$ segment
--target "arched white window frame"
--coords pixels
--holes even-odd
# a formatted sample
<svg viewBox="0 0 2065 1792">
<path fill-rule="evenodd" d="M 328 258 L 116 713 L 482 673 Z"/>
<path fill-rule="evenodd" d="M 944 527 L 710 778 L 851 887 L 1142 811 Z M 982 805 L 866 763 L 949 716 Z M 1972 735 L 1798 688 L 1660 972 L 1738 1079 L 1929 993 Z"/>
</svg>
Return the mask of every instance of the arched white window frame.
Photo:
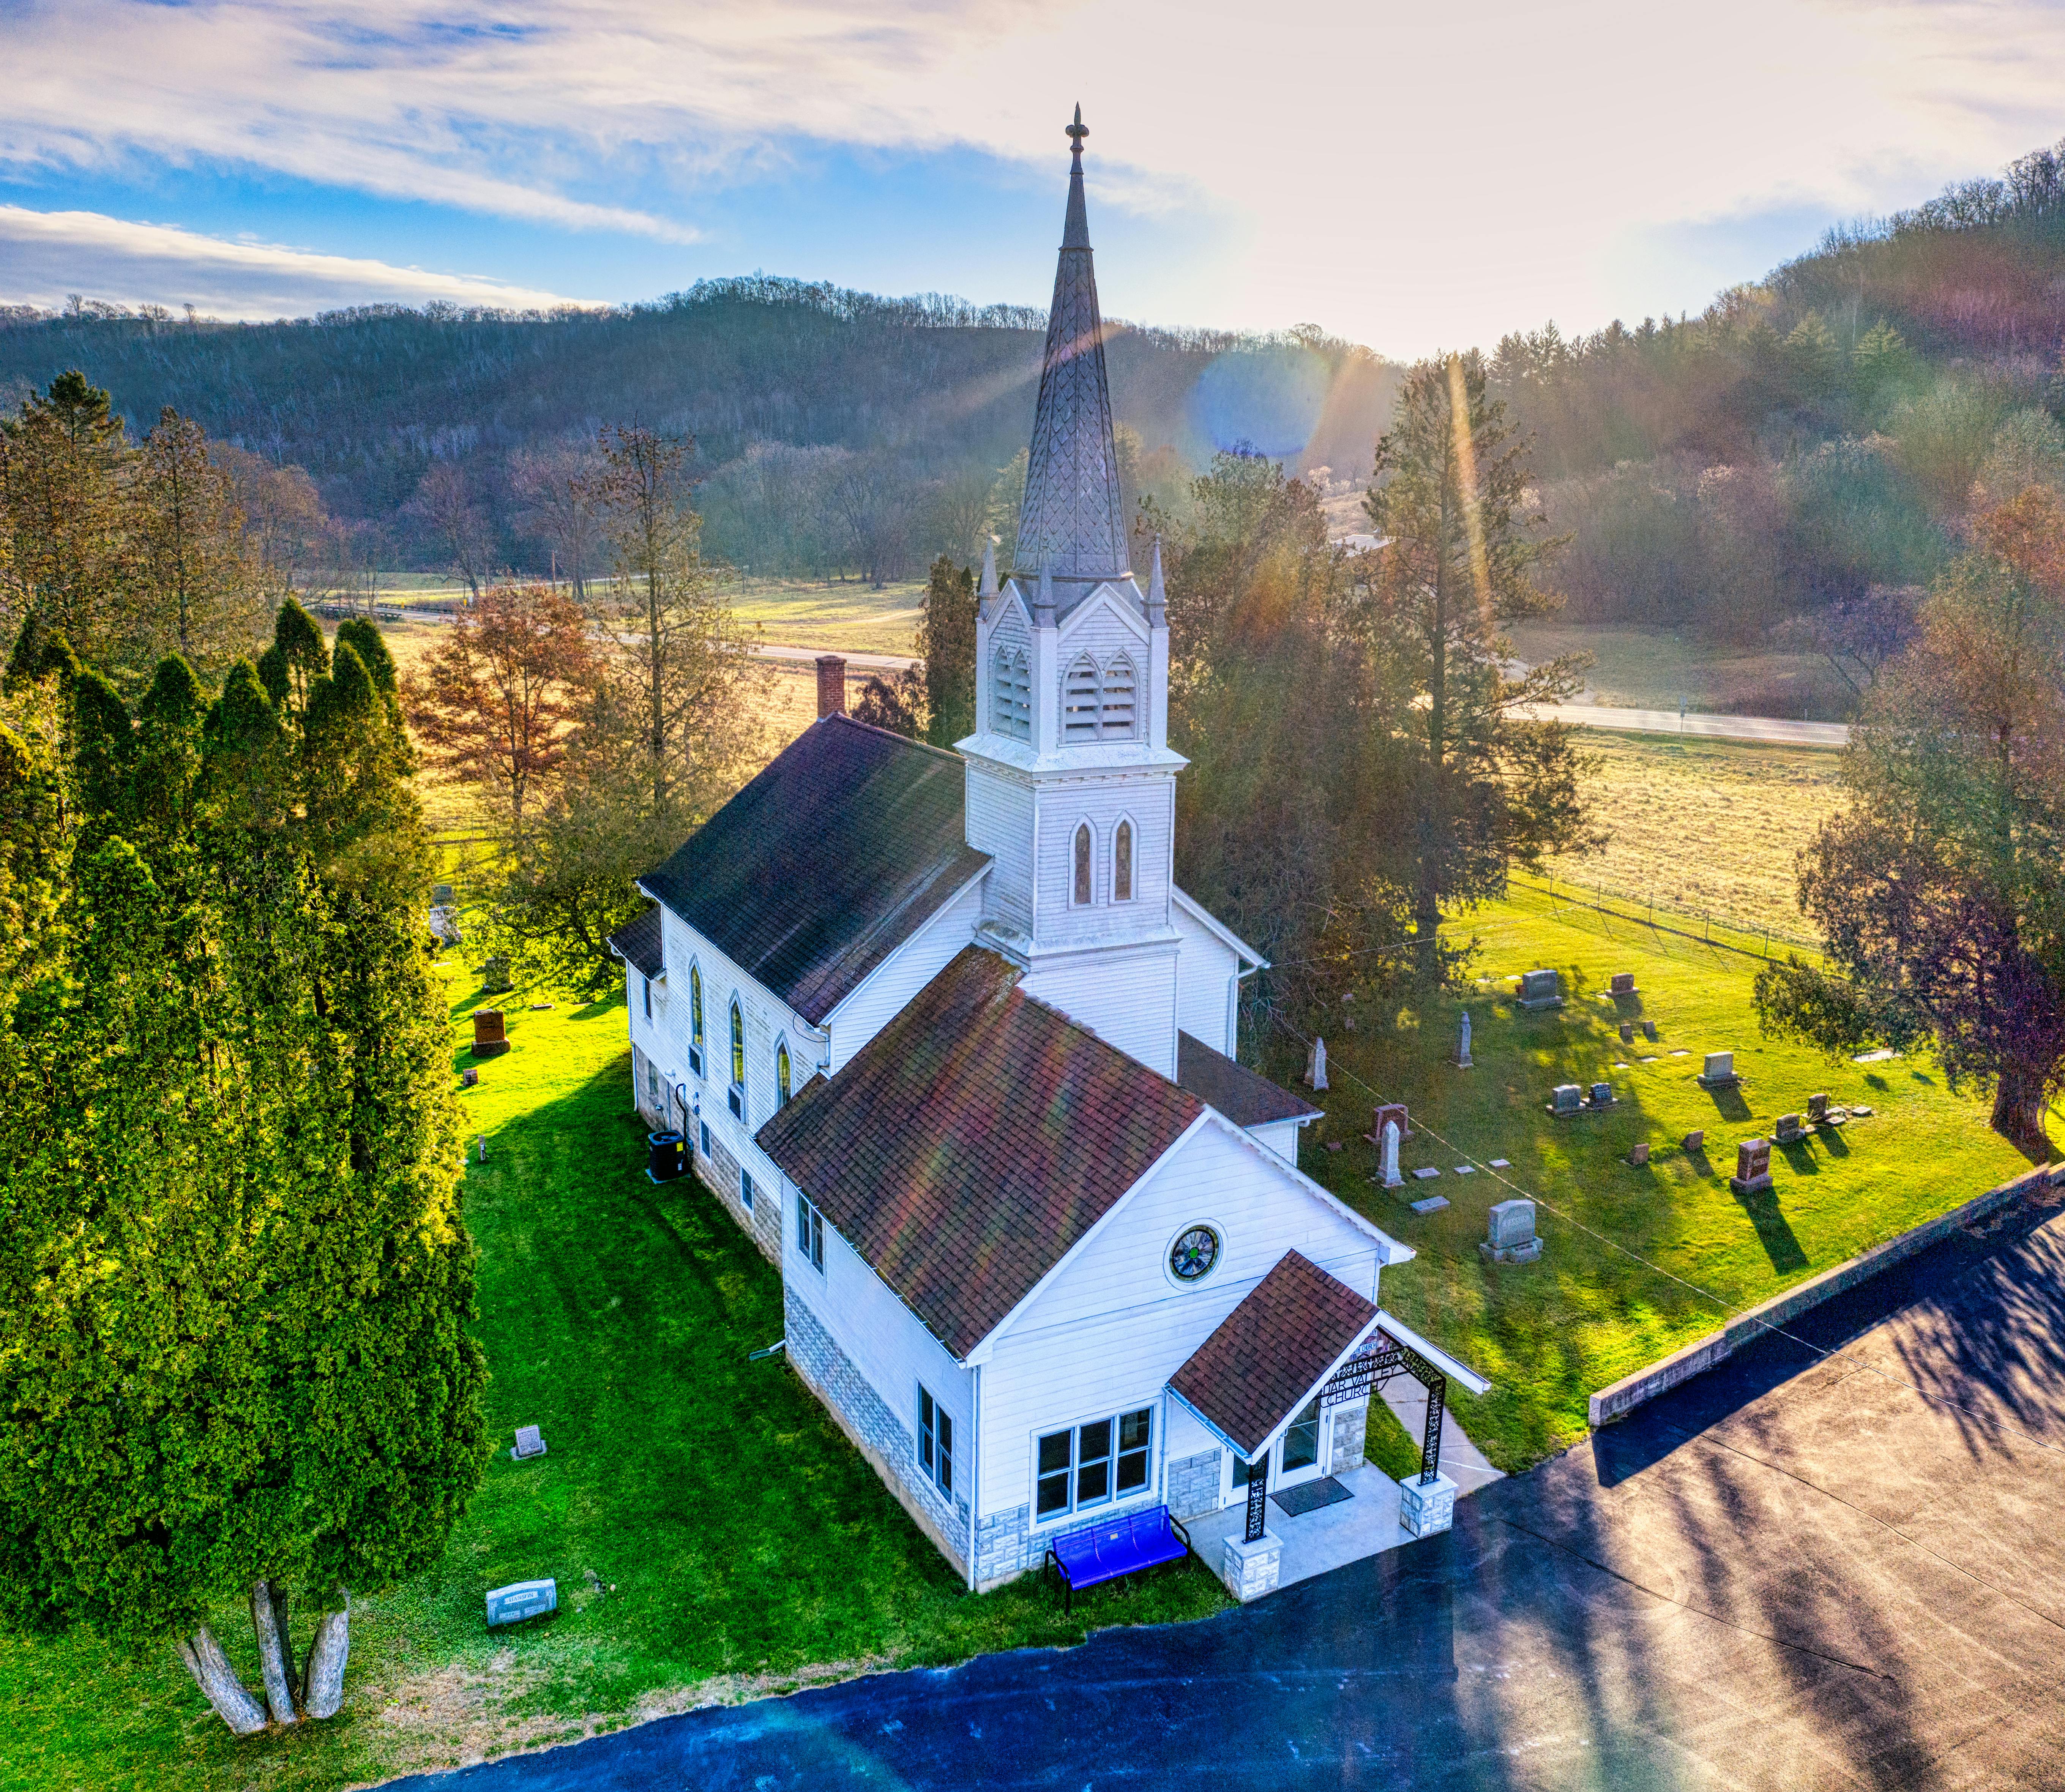
<svg viewBox="0 0 2065 1792">
<path fill-rule="evenodd" d="M 1139 697 L 1139 675 L 1132 656 L 1122 651 L 1114 655 L 1105 667 L 1101 679 L 1097 734 L 1100 739 L 1130 739 L 1137 737 Z"/>
<path fill-rule="evenodd" d="M 776 1106 L 778 1110 L 786 1104 L 792 1096 L 792 1056 L 785 1035 L 777 1038 L 774 1055 L 774 1086 Z"/>
<path fill-rule="evenodd" d="M 994 649 L 991 698 L 991 728 L 993 732 L 1008 738 L 1030 740 L 1029 663 L 1024 650 L 1000 644 Z"/>
<path fill-rule="evenodd" d="M 706 1074 L 705 1062 L 705 1032 L 703 984 L 698 962 L 693 957 L 689 968 L 689 979 L 691 1037 L 689 1054 L 691 1070 L 700 1077 Z"/>
<path fill-rule="evenodd" d="M 733 1113 L 742 1120 L 745 1112 L 746 1068 L 745 1027 L 742 1003 L 735 993 L 729 1005 L 730 1056 L 729 1067 L 730 1079 L 729 1102 Z"/>
<path fill-rule="evenodd" d="M 1098 887 L 1097 829 L 1086 817 L 1071 830 L 1069 866 L 1069 902 L 1072 908 L 1094 905 Z"/>
<path fill-rule="evenodd" d="M 1114 822 L 1111 831 L 1109 883 L 1110 899 L 1114 904 L 1134 901 L 1138 899 L 1140 877 L 1140 828 L 1130 815 L 1122 814 Z M 1120 891 L 1121 843 L 1123 835 L 1130 840 L 1125 859 L 1129 886 L 1122 895 Z"/>
</svg>

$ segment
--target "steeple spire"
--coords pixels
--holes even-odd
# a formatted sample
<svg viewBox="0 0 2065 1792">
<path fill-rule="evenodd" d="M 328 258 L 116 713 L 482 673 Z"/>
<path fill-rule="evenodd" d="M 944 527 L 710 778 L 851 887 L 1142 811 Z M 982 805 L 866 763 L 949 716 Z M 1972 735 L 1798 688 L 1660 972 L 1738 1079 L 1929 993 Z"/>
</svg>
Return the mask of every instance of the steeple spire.
<svg viewBox="0 0 2065 1792">
<path fill-rule="evenodd" d="M 1079 104 L 1066 133 L 1072 140 L 1072 163 L 1067 204 L 1013 568 L 1022 576 L 1038 572 L 1066 584 L 1120 578 L 1129 570 L 1125 524 L 1119 490 L 1100 313 L 1087 224 L 1081 157 L 1086 135 Z"/>
</svg>

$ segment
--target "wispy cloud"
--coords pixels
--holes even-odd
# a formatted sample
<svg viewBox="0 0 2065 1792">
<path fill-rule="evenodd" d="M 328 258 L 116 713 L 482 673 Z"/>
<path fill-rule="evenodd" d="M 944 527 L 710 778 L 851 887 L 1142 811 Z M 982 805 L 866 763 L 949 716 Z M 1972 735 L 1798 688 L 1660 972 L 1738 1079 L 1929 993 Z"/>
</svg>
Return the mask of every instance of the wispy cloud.
<svg viewBox="0 0 2065 1792">
<path fill-rule="evenodd" d="M 447 301 L 462 305 L 544 309 L 569 302 L 557 295 L 484 277 L 392 266 L 379 261 L 326 254 L 274 245 L 222 241 L 171 226 L 128 221 L 88 212 L 42 212 L 0 204 L 0 258 L 8 268 L 7 297 L 52 307 L 75 292 L 113 302 L 190 304 L 205 314 L 228 318 L 294 317 L 350 303 Z"/>
<path fill-rule="evenodd" d="M 1723 15 L 1635 0 L 1491 0 L 1464 9 L 1405 0 L 1313 0 L 1279 20 L 1240 0 L 18 0 L 0 15 L 10 77 L 0 164 L 46 184 L 71 170 L 148 185 L 159 168 L 258 169 L 332 187 L 552 226 L 676 242 L 693 240 L 716 188 L 810 177 L 812 155 L 833 145 L 896 153 L 980 154 L 1059 168 L 1059 125 L 1079 98 L 1090 123 L 1101 208 L 1186 219 L 1214 248 L 1220 277 L 1181 286 L 1154 267 L 1113 268 L 1115 309 L 1176 322 L 1277 324 L 1310 318 L 1397 350 L 1475 340 L 1553 314 L 1574 326 L 1704 301 L 1711 269 L 1686 261 L 1684 227 L 1804 211 L 1832 217 L 1912 201 L 1950 176 L 1982 171 L 2065 127 L 2065 12 L 2045 0 L 1740 0 Z M 985 219 L 919 215 L 894 220 L 910 239 L 913 284 L 942 284 L 951 246 Z"/>
</svg>

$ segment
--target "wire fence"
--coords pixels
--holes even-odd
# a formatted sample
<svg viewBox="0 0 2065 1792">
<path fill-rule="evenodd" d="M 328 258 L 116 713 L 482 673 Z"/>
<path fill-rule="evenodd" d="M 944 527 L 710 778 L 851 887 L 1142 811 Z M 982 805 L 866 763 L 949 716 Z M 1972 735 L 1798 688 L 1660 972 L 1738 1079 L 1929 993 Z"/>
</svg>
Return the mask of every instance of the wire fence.
<svg viewBox="0 0 2065 1792">
<path fill-rule="evenodd" d="M 1769 960 L 1788 953 L 1805 953 L 1825 962 L 1825 943 L 1764 925 L 1747 924 L 1656 900 L 1654 892 L 1631 893 L 1599 880 L 1578 882 L 1559 880 L 1551 872 L 1539 879 L 1518 873 L 1509 880 L 1509 894 L 1542 898 L 1552 914 L 1561 909 L 1580 908 L 1751 957 Z"/>
</svg>

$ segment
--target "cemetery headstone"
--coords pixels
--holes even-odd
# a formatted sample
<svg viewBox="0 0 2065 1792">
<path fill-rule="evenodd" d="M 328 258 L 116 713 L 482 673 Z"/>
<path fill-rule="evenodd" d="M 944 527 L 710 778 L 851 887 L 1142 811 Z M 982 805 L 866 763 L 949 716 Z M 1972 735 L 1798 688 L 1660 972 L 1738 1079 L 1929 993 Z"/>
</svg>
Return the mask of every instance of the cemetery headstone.
<svg viewBox="0 0 2065 1792">
<path fill-rule="evenodd" d="M 1433 1179 L 1439 1177 L 1441 1172 L 1437 1167 L 1421 1167 L 1416 1169 L 1412 1174 L 1416 1179 Z"/>
<path fill-rule="evenodd" d="M 1637 1167 L 1647 1167 L 1650 1163 L 1651 1146 L 1647 1143 L 1636 1143 L 1631 1149 L 1627 1160 L 1631 1166 Z"/>
<path fill-rule="evenodd" d="M 451 907 L 455 904 L 455 893 L 452 886 L 448 884 L 440 883 L 434 885 L 431 895 L 431 904 L 434 907 Z"/>
<path fill-rule="evenodd" d="M 1423 1216 L 1445 1209 L 1450 1204 L 1445 1196 L 1433 1195 L 1408 1203 L 1412 1212 Z"/>
<path fill-rule="evenodd" d="M 1739 1143 L 1736 1172 L 1729 1183 L 1732 1190 L 1740 1195 L 1769 1190 L 1773 1185 L 1770 1168 L 1771 1143 L 1766 1139 L 1756 1138 Z"/>
<path fill-rule="evenodd" d="M 1524 1009 L 1532 1010 L 1559 1008 L 1564 1005 L 1560 981 L 1560 973 L 1553 969 L 1539 969 L 1522 973 L 1518 1005 Z"/>
<path fill-rule="evenodd" d="M 1688 1153 L 1702 1152 L 1704 1147 L 1704 1133 L 1703 1128 L 1687 1132 L 1682 1141 L 1682 1148 Z"/>
<path fill-rule="evenodd" d="M 1645 1039 L 1653 1042 L 1658 1041 L 1659 1036 L 1656 1024 L 1652 1021 L 1646 1019 L 1640 1022 Z"/>
<path fill-rule="evenodd" d="M 547 1579 L 514 1583 L 488 1591 L 486 1596 L 487 1621 L 490 1628 L 507 1625 L 557 1610 L 556 1580 Z"/>
<path fill-rule="evenodd" d="M 1582 1110 L 1583 1092 L 1577 1085 L 1562 1085 L 1555 1087 L 1552 1093 L 1550 1111 L 1559 1117 L 1575 1114 Z"/>
<path fill-rule="evenodd" d="M 488 958 L 483 968 L 483 989 L 489 993 L 507 993 L 513 988 L 511 975 L 510 961 L 507 957 L 499 955 Z"/>
<path fill-rule="evenodd" d="M 1473 1069 L 1471 1051 L 1472 1021 L 1469 1012 L 1465 1010 L 1461 1015 L 1457 1065 L 1459 1069 Z"/>
<path fill-rule="evenodd" d="M 1326 1050 L 1323 1038 L 1315 1037 L 1309 1054 L 1305 1079 L 1308 1086 L 1316 1091 L 1324 1091 L 1329 1088 L 1327 1073 Z"/>
<path fill-rule="evenodd" d="M 1711 1087 L 1733 1086 L 1740 1081 L 1735 1070 L 1733 1051 L 1709 1052 L 1704 1057 L 1704 1069 L 1699 1080 L 1703 1085 Z"/>
<path fill-rule="evenodd" d="M 1795 1112 L 1780 1115 L 1776 1121 L 1776 1141 L 1781 1145 L 1798 1143 L 1808 1135 L 1800 1114 Z"/>
<path fill-rule="evenodd" d="M 542 1437 L 539 1427 L 532 1425 L 517 1427 L 515 1433 L 515 1443 L 511 1453 L 513 1458 L 521 1460 L 547 1454 L 547 1446 Z"/>
<path fill-rule="evenodd" d="M 468 1066 L 461 1073 L 463 1087 L 471 1088 L 478 1086 L 479 1078 L 479 1069 Z"/>
<path fill-rule="evenodd" d="M 1612 973 L 1610 988 L 1610 995 L 1617 997 L 1637 994 L 1632 972 Z"/>
<path fill-rule="evenodd" d="M 1632 1044 L 1634 1038 L 1634 1024 L 1631 1021 L 1623 1021 L 1619 1024 L 1618 1029 L 1619 1038 L 1623 1043 Z"/>
<path fill-rule="evenodd" d="M 1540 1257 L 1542 1243 L 1535 1231 L 1535 1207 L 1534 1201 L 1521 1196 L 1496 1203 L 1488 1211 L 1488 1236 L 1478 1247 L 1485 1260 L 1504 1264 L 1533 1262 Z"/>
<path fill-rule="evenodd" d="M 504 1017 L 501 1009 L 483 1009 L 474 1011 L 474 1041 L 471 1050 L 475 1058 L 487 1058 L 502 1054 L 511 1049 L 505 1033 Z"/>
<path fill-rule="evenodd" d="M 1509 1160 L 1501 1158 L 1497 1158 L 1489 1161 L 1489 1167 L 1495 1170 L 1509 1168 L 1510 1165 Z"/>
<path fill-rule="evenodd" d="M 1398 1122 L 1395 1118 L 1384 1121 L 1382 1131 L 1382 1182 L 1385 1188 L 1401 1186 L 1403 1179 L 1400 1172 L 1398 1157 L 1400 1129 Z"/>
<path fill-rule="evenodd" d="M 1373 1114 L 1372 1138 L 1380 1141 L 1386 1123 L 1396 1122 L 1400 1139 L 1413 1136 L 1406 1106 L 1404 1103 L 1385 1103 L 1376 1106 Z"/>
<path fill-rule="evenodd" d="M 1819 1123 L 1825 1120 L 1829 1117 L 1830 1098 L 1826 1092 L 1811 1094 L 1807 1104 L 1807 1115 L 1810 1122 Z"/>
<path fill-rule="evenodd" d="M 1596 1107 L 1611 1105 L 1614 1099 L 1610 1083 L 1601 1082 L 1591 1085 L 1590 1094 L 1590 1104 Z"/>
</svg>

